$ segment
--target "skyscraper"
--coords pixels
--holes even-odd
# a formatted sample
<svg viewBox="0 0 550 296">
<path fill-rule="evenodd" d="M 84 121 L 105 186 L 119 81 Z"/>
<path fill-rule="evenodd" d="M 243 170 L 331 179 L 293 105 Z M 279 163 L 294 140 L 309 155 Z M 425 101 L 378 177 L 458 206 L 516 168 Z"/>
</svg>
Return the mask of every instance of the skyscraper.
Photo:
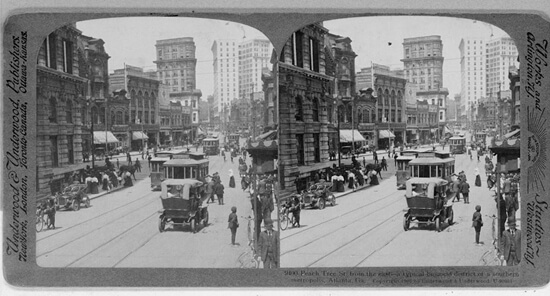
<svg viewBox="0 0 550 296">
<path fill-rule="evenodd" d="M 239 64 L 238 49 L 239 45 L 237 40 L 215 40 L 212 46 L 214 78 L 214 92 L 213 96 L 214 110 L 214 117 L 221 121 L 221 115 L 224 111 L 225 105 L 227 110 L 230 110 L 230 103 L 239 97 L 239 83 L 238 62 Z"/>
<path fill-rule="evenodd" d="M 459 47 L 460 53 L 461 75 L 461 93 L 460 95 L 462 108 L 466 113 L 468 119 L 471 115 L 472 106 L 477 105 L 481 97 L 485 97 L 486 85 L 486 71 L 485 63 L 486 57 L 485 42 L 483 38 L 463 38 L 460 43 Z"/>
<path fill-rule="evenodd" d="M 238 65 L 239 77 L 239 98 L 250 98 L 251 94 L 257 92 L 262 92 L 262 81 L 261 77 L 263 67 L 271 68 L 270 60 L 272 52 L 270 46 L 271 44 L 269 40 L 261 39 L 250 39 L 239 44 L 239 61 Z"/>
</svg>

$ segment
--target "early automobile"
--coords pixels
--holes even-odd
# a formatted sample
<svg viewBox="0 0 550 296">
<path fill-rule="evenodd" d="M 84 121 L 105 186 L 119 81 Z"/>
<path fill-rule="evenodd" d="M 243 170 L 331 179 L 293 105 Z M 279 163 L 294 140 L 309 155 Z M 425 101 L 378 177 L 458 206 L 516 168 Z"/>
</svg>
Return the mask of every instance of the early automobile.
<svg viewBox="0 0 550 296">
<path fill-rule="evenodd" d="M 57 194 L 54 199 L 55 201 L 56 209 L 62 208 L 67 209 L 71 208 L 72 210 L 77 211 L 80 209 L 80 204 L 83 203 L 87 209 L 90 205 L 90 199 L 86 192 L 88 186 L 84 184 L 73 184 L 68 186 L 61 192 Z"/>
<path fill-rule="evenodd" d="M 160 198 L 162 203 L 163 208 L 159 213 L 159 231 L 164 232 L 167 224 L 186 226 L 190 225 L 191 232 L 195 233 L 199 224 L 207 226 L 209 217 L 207 206 L 203 202 L 209 197 L 203 191 L 203 183 L 195 179 L 166 179 L 161 184 L 161 194 Z"/>
<path fill-rule="evenodd" d="M 308 206 L 312 207 L 316 207 L 321 210 L 325 208 L 326 204 L 329 203 L 333 206 L 336 205 L 336 198 L 331 190 L 332 183 L 324 182 L 326 183 L 318 183 L 311 185 L 308 191 L 301 195 L 301 203 L 303 207 Z"/>
<path fill-rule="evenodd" d="M 405 213 L 403 219 L 403 226 L 405 231 L 409 230 L 411 223 L 424 224 L 430 225 L 435 224 L 435 228 L 439 233 L 442 228 L 442 224 L 446 221 L 449 225 L 453 225 L 453 214 L 452 203 L 447 195 L 447 181 L 439 178 L 412 178 L 406 181 L 406 199 L 408 208 L 405 209 Z"/>
</svg>

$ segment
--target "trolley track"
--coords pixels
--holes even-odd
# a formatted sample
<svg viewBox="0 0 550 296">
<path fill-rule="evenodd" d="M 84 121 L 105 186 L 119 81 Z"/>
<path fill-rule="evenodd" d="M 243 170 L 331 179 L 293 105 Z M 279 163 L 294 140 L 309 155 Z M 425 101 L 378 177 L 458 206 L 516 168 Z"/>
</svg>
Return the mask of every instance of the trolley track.
<svg viewBox="0 0 550 296">
<path fill-rule="evenodd" d="M 385 201 L 385 198 L 397 194 L 394 192 L 391 193 L 386 195 L 374 201 L 372 201 L 359 207 L 341 214 L 332 218 L 307 228 L 304 228 L 283 238 L 281 238 L 281 242 L 284 240 L 292 237 L 299 234 L 310 231 L 313 229 L 335 220 L 340 219 L 345 216 L 363 209 L 364 208 L 375 204 L 379 202 Z M 390 204 L 391 205 L 399 201 L 400 200 L 396 200 L 396 201 Z M 384 208 L 388 206 L 390 206 L 389 205 L 382 207 Z"/>
<path fill-rule="evenodd" d="M 107 211 L 104 212 L 99 215 L 91 217 L 78 223 L 72 225 L 68 227 L 60 229 L 59 231 L 54 232 L 49 235 L 48 235 L 36 240 L 37 243 L 48 238 L 55 236 L 87 223 L 92 221 L 100 217 L 104 216 L 121 208 L 123 208 L 135 203 L 139 201 L 143 201 L 147 196 L 150 193 L 142 195 L 133 201 L 124 204 Z M 151 201 L 143 203 L 141 206 L 150 204 L 155 201 Z"/>
<path fill-rule="evenodd" d="M 397 200 L 386 205 L 381 208 L 377 208 L 373 209 L 360 218 L 354 220 L 350 223 L 338 228 L 336 231 L 349 227 L 352 224 L 358 223 L 363 220 L 370 219 L 369 215 L 375 212 L 389 207 L 394 205 L 399 201 Z M 307 241 L 306 243 L 299 246 L 290 250 L 288 250 L 281 254 L 281 256 L 298 250 L 303 248 L 315 242 L 325 238 L 333 234 L 333 232 L 328 232 L 323 235 L 312 240 Z M 344 216 L 357 211 L 353 210 L 332 219 L 333 220 L 337 218 L 342 219 L 340 218 Z M 394 214 L 384 221 L 386 221 L 392 218 L 398 214 Z M 384 202 L 384 198 L 391 195 L 391 193 L 378 201 L 383 200 Z M 361 209 L 368 205 L 364 205 L 356 210 Z M 314 226 L 318 226 L 325 223 L 323 222 Z M 360 234 L 362 235 L 357 236 L 354 240 L 358 238 L 364 234 Z M 401 209 L 398 213 L 404 213 Z M 369 203 L 369 205 L 373 203 Z M 331 220 L 327 220 L 327 222 L 329 221 Z M 341 246 L 345 246 L 345 244 Z"/>
<path fill-rule="evenodd" d="M 94 228 L 87 232 L 85 232 L 78 236 L 74 237 L 70 240 L 60 245 L 56 246 L 52 249 L 48 251 L 43 252 L 39 254 L 37 252 L 36 257 L 38 258 L 56 251 L 87 236 L 89 236 L 93 233 L 99 231 L 104 228 L 111 226 L 115 222 L 121 220 L 125 220 L 128 216 L 137 214 L 134 210 L 130 210 L 124 215 L 120 216 L 116 216 L 115 218 L 108 221 L 101 221 L 104 223 L 100 226 Z M 144 203 L 146 206 L 150 205 L 156 201 L 156 200 Z M 156 210 L 155 212 L 143 220 L 147 219 L 151 216 L 157 214 Z M 141 223 L 141 221 L 137 223 Z"/>
</svg>

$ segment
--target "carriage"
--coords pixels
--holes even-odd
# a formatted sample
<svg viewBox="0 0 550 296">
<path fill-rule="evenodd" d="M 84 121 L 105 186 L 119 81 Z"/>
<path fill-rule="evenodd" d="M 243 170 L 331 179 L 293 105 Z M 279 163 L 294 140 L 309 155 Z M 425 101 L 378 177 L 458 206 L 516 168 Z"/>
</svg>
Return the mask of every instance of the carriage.
<svg viewBox="0 0 550 296">
<path fill-rule="evenodd" d="M 336 205 L 336 199 L 335 195 L 331 191 L 332 183 L 322 182 L 324 183 L 318 183 L 311 185 L 308 191 L 301 195 L 301 201 L 302 207 L 309 206 L 312 208 L 316 207 L 321 210 L 325 208 L 326 203 L 330 203 L 332 207 Z"/>
<path fill-rule="evenodd" d="M 56 195 L 54 199 L 55 203 L 55 207 L 59 210 L 60 208 L 67 209 L 71 209 L 74 211 L 78 211 L 80 208 L 82 202 L 86 208 L 90 207 L 90 199 L 86 192 L 87 188 L 87 184 L 72 184 L 64 188 L 64 190 Z"/>
</svg>

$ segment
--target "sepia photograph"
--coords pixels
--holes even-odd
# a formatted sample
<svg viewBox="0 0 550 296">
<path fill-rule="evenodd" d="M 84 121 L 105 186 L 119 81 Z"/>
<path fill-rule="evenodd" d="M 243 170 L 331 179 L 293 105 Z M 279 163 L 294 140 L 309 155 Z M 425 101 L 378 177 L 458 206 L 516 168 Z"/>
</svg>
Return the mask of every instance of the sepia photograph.
<svg viewBox="0 0 550 296">
<path fill-rule="evenodd" d="M 268 39 L 257 30 L 237 23 L 206 19 L 134 17 L 99 19 L 68 24 L 55 30 L 45 39 L 37 60 L 37 192 L 37 265 L 47 267 L 271 268 L 277 266 L 277 243 L 271 213 L 274 209 L 274 190 L 277 155 L 276 107 L 274 103 L 272 65 L 273 47 Z"/>
<path fill-rule="evenodd" d="M 521 259 L 520 171 L 519 54 L 513 39 L 498 27 L 480 21 L 447 17 L 415 16 L 384 16 L 340 19 L 314 23 L 294 32 L 280 54 L 279 72 L 281 140 L 280 153 L 283 178 L 281 196 L 285 202 L 281 212 L 281 267 L 443 266 L 488 266 L 517 265 Z"/>
</svg>

